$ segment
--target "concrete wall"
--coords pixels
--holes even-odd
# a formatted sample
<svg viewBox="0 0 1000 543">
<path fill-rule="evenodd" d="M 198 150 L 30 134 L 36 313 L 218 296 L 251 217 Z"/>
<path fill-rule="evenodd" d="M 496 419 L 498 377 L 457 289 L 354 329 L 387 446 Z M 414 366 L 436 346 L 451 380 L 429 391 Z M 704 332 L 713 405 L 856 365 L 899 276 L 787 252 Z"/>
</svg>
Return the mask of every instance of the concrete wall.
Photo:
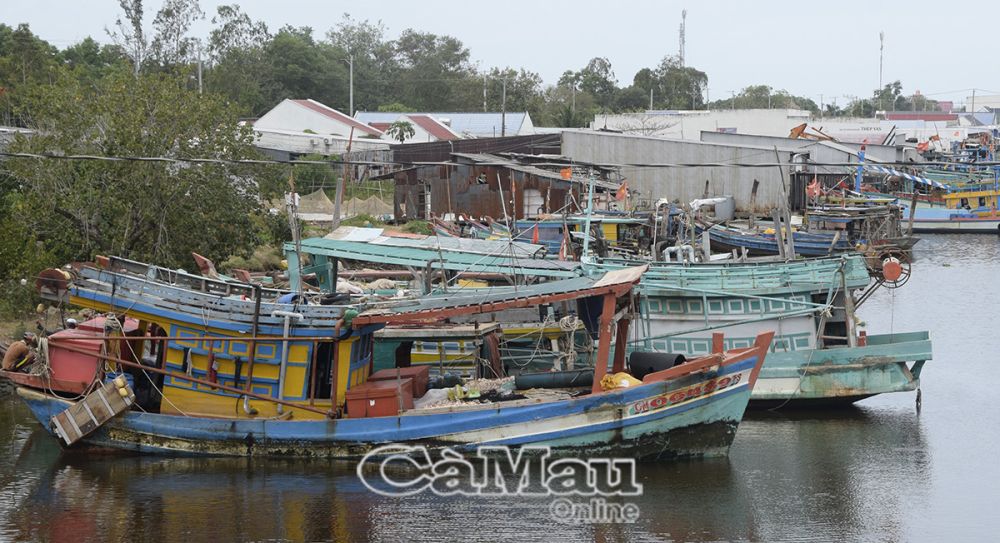
<svg viewBox="0 0 1000 543">
<path fill-rule="evenodd" d="M 604 164 L 620 164 L 630 189 L 639 190 L 641 199 L 654 201 L 662 197 L 686 202 L 702 197 L 708 180 L 709 196 L 733 195 L 739 211 L 748 211 L 753 180 L 759 180 L 755 211 L 761 212 L 782 204 L 782 174 L 777 167 L 710 167 L 676 168 L 628 165 L 633 164 L 694 163 L 773 163 L 779 161 L 790 162 L 796 149 L 779 149 L 776 157 L 775 148 L 719 144 L 587 131 L 568 131 L 563 133 L 562 153 L 576 160 Z M 787 183 L 787 169 L 783 173 Z"/>
</svg>

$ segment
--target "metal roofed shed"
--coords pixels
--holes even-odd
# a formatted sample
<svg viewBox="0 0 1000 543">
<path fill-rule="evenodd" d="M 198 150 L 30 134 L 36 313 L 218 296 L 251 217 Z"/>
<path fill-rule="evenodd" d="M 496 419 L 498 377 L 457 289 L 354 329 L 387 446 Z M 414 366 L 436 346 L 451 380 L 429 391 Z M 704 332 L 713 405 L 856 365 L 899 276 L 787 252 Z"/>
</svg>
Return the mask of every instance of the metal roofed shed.
<svg viewBox="0 0 1000 543">
<path fill-rule="evenodd" d="M 450 155 L 450 163 L 422 164 L 389 174 L 395 181 L 394 215 L 397 221 L 460 214 L 477 218 L 490 217 L 496 219 L 511 218 L 516 220 L 534 217 L 567 209 L 571 212 L 581 211 L 585 205 L 590 178 L 572 164 L 551 164 L 550 169 L 493 154 L 456 151 Z M 595 168 L 595 209 L 611 209 L 616 201 L 613 195 L 621 186 L 620 177 L 616 169 Z M 572 173 L 564 177 L 560 170 L 568 170 Z"/>
</svg>

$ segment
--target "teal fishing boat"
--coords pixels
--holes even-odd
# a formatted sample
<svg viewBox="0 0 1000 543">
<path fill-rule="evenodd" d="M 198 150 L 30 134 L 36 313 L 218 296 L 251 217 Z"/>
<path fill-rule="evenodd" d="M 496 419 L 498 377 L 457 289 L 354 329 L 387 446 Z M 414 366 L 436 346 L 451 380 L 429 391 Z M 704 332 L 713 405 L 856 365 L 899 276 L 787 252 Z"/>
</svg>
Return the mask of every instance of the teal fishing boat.
<svg viewBox="0 0 1000 543">
<path fill-rule="evenodd" d="M 726 348 L 748 347 L 762 330 L 776 331 L 753 401 L 803 404 L 849 403 L 878 394 L 917 390 L 923 364 L 932 358 L 931 340 L 926 332 L 870 336 L 858 326 L 857 308 L 878 288 L 901 285 L 904 278 L 887 279 L 878 272 L 883 265 L 855 252 L 838 256 L 787 261 L 696 263 L 652 262 L 640 282 L 638 319 L 627 341 L 629 349 L 696 356 L 712 351 L 712 332 L 724 332 Z M 445 244 L 433 252 L 391 245 L 360 245 L 344 241 L 345 234 L 338 231 L 327 237 L 302 241 L 302 251 L 309 254 L 313 264 L 303 272 L 332 269 L 331 263 L 341 259 L 380 262 L 386 259 L 420 269 L 427 267 L 462 273 L 462 263 L 473 258 Z M 590 275 L 635 266 L 640 261 L 607 259 L 572 262 L 547 260 L 527 245 L 509 242 L 491 257 L 480 256 L 471 269 L 507 277 L 509 281 L 535 281 L 563 273 Z M 532 254 L 508 263 L 509 255 Z M 379 240 L 381 231 L 364 234 Z M 423 244 L 432 246 L 435 242 L 424 239 Z"/>
</svg>

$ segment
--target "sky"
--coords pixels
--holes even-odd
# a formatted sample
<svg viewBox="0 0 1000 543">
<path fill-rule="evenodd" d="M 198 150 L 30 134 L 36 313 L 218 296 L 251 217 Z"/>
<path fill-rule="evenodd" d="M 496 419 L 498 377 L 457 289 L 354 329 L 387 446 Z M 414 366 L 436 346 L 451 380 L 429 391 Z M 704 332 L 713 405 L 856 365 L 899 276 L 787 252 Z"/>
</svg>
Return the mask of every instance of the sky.
<svg viewBox="0 0 1000 543">
<path fill-rule="evenodd" d="M 620 85 L 629 85 L 635 73 L 643 67 L 655 67 L 664 56 L 678 54 L 681 11 L 686 8 L 686 64 L 708 73 L 708 99 L 727 98 L 747 85 L 764 84 L 824 103 L 846 104 L 854 96 L 868 97 L 879 85 L 879 32 L 885 32 L 882 83 L 900 80 L 907 96 L 917 90 L 933 99 L 964 103 L 975 87 L 977 94 L 1000 94 L 1000 58 L 987 26 L 1000 19 L 1000 1 L 969 0 L 956 5 L 920 0 L 901 2 L 840 0 L 831 2 L 750 0 L 649 1 L 627 0 L 512 0 L 486 2 L 471 0 L 363 0 L 354 2 L 287 0 L 200 1 L 209 19 L 219 4 L 237 3 L 254 19 L 264 21 L 272 31 L 286 25 L 312 27 L 319 38 L 347 13 L 357 20 L 381 21 L 391 39 L 407 28 L 456 37 L 464 43 L 481 69 L 510 66 L 537 72 L 547 84 L 554 84 L 565 70 L 579 70 L 593 57 L 608 57 Z M 35 33 L 61 49 L 90 35 L 102 43 L 108 41 L 104 28 L 112 26 L 120 11 L 117 0 L 3 0 L 0 21 L 9 25 L 29 23 Z M 151 22 L 162 1 L 147 0 L 147 22 Z M 193 34 L 206 36 L 211 26 L 207 19 L 197 26 Z M 981 32 L 976 30 L 978 21 L 985 22 Z"/>
</svg>

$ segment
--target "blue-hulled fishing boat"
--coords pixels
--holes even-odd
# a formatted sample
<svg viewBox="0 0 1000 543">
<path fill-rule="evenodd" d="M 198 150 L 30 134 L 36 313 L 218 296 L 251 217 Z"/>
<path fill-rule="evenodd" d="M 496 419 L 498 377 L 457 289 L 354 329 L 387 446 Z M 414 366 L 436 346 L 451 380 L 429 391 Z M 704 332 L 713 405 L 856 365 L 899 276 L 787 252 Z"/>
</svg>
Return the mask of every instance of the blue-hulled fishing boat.
<svg viewBox="0 0 1000 543">
<path fill-rule="evenodd" d="M 168 454 L 317 456 L 354 459 L 387 442 L 469 450 L 481 445 L 549 446 L 555 454 L 620 456 L 652 459 L 724 454 L 730 445 L 762 365 L 772 336 L 763 334 L 747 347 L 709 355 L 647 374 L 627 388 L 615 383 L 627 369 L 625 345 L 612 351 L 612 332 L 628 335 L 628 320 L 615 322 L 615 315 L 629 307 L 631 292 L 645 268 L 639 267 L 485 294 L 456 294 L 388 302 L 356 301 L 334 305 L 317 305 L 242 285 L 174 273 L 150 266 L 144 274 L 111 263 L 108 268 L 84 267 L 75 277 L 46 281 L 42 286 L 47 296 L 114 315 L 128 315 L 140 321 L 134 333 L 126 335 L 105 331 L 67 341 L 48 339 L 48 373 L 55 376 L 68 364 L 91 363 L 95 386 L 114 373 L 129 373 L 134 389 L 152 388 L 152 396 L 135 395 L 138 407 L 94 425 L 78 443 L 114 449 Z M 576 391 L 524 391 L 521 398 L 504 401 L 415 407 L 416 380 L 402 377 L 403 367 L 387 382 L 370 375 L 372 331 L 386 325 L 442 322 L 455 316 L 579 300 L 601 307 L 598 326 L 590 331 L 598 337 L 598 359 L 613 359 L 612 368 L 598 363 L 592 380 Z M 42 425 L 68 443 L 68 433 L 52 417 L 64 420 L 89 398 L 25 381 L 5 372 L 20 385 L 18 392 Z M 69 360 L 58 353 L 87 355 Z"/>
</svg>

